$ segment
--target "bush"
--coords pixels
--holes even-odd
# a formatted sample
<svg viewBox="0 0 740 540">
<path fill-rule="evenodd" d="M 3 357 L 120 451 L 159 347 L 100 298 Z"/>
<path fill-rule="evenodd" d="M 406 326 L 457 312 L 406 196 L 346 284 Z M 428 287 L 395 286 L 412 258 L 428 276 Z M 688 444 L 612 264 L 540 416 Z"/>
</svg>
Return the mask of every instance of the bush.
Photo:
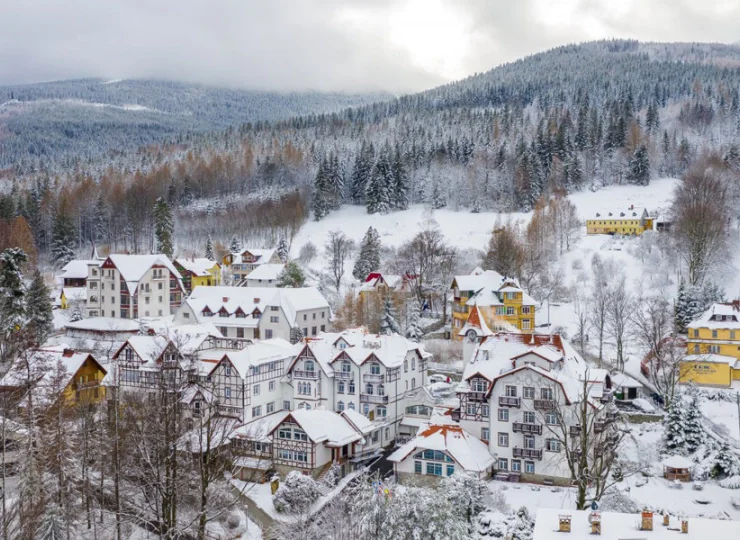
<svg viewBox="0 0 740 540">
<path fill-rule="evenodd" d="M 300 248 L 299 253 L 299 259 L 302 263 L 307 264 L 311 262 L 315 258 L 317 254 L 317 249 L 315 245 L 309 241 Z"/>
<path fill-rule="evenodd" d="M 724 479 L 719 482 L 720 486 L 727 489 L 740 489 L 740 475 L 735 475 Z"/>
<path fill-rule="evenodd" d="M 310 507 L 321 495 L 316 482 L 313 478 L 296 471 L 292 471 L 286 477 L 285 481 L 280 486 L 273 497 L 273 505 L 278 512 L 284 513 L 295 514 L 307 511 Z"/>
</svg>

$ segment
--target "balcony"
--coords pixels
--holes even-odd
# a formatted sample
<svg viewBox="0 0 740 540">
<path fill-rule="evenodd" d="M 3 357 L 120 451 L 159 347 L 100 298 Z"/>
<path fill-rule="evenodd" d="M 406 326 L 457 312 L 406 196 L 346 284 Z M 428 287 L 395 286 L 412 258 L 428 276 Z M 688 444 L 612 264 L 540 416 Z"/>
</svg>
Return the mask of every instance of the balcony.
<svg viewBox="0 0 740 540">
<path fill-rule="evenodd" d="M 542 451 L 540 448 L 539 450 L 535 449 L 514 447 L 513 450 L 513 458 L 520 458 L 541 460 L 542 458 Z"/>
<path fill-rule="evenodd" d="M 535 410 L 541 410 L 550 411 L 555 409 L 555 401 L 551 399 L 534 399 L 534 406 Z"/>
<path fill-rule="evenodd" d="M 604 421 L 595 421 L 593 427 L 594 433 L 600 433 L 604 431 L 606 424 Z"/>
<path fill-rule="evenodd" d="M 76 382 L 75 384 L 76 390 L 80 391 L 81 390 L 97 387 L 99 387 L 101 382 L 100 380 L 92 380 L 94 381 L 80 382 Z"/>
<path fill-rule="evenodd" d="M 499 396 L 499 406 L 513 407 L 520 408 L 521 404 L 520 398 L 516 397 L 504 396 Z"/>
<path fill-rule="evenodd" d="M 388 396 L 384 395 L 382 396 L 366 394 L 360 394 L 360 403 L 384 404 L 388 404 Z"/>
<path fill-rule="evenodd" d="M 581 433 L 581 429 L 582 429 L 580 425 L 573 425 L 575 426 L 570 426 L 569 430 L 570 436 L 574 437 L 578 437 Z"/>
<path fill-rule="evenodd" d="M 364 382 L 375 383 L 382 383 L 384 380 L 384 376 L 381 374 L 376 374 L 367 373 L 363 374 L 363 380 Z"/>
<path fill-rule="evenodd" d="M 543 424 L 514 422 L 513 425 L 513 431 L 516 433 L 520 433 L 542 435 Z"/>
<path fill-rule="evenodd" d="M 350 380 L 354 378 L 352 372 L 339 371 L 335 371 L 334 374 L 335 379 L 348 380 Z"/>
<path fill-rule="evenodd" d="M 471 391 L 467 393 L 468 398 L 470 401 L 483 402 L 487 401 L 486 398 L 486 392 L 484 391 Z"/>
<path fill-rule="evenodd" d="M 218 413 L 222 415 L 227 416 L 233 417 L 241 419 L 242 413 L 242 408 L 237 406 L 223 405 L 218 404 L 217 409 Z"/>
<path fill-rule="evenodd" d="M 299 379 L 318 379 L 320 374 L 316 371 L 294 370 L 293 373 L 294 378 Z"/>
</svg>

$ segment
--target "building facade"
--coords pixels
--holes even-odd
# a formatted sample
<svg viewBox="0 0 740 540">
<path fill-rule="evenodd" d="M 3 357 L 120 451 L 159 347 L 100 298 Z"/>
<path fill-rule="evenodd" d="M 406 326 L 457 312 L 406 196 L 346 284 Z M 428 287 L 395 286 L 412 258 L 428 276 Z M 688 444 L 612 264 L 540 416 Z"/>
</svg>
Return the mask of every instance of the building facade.
<svg viewBox="0 0 740 540">
<path fill-rule="evenodd" d="M 623 210 L 614 209 L 610 210 L 601 210 L 594 212 L 590 218 L 586 220 L 587 234 L 634 235 L 640 235 L 649 230 L 653 230 L 653 223 L 654 219 L 650 217 L 646 208 L 631 206 L 627 209 Z"/>
<path fill-rule="evenodd" d="M 196 258 L 186 259 L 182 258 L 174 261 L 174 265 L 181 275 L 184 288 L 187 294 L 191 293 L 194 288 L 200 286 L 216 286 L 221 285 L 221 265 L 218 263 L 206 258 Z"/>
<path fill-rule="evenodd" d="M 679 377 L 680 383 L 693 383 L 698 385 L 728 387 L 736 380 L 740 380 L 740 322 L 738 318 L 740 314 L 740 302 L 736 301 L 729 303 L 715 303 L 700 317 L 687 326 L 687 355 L 681 362 Z"/>
</svg>

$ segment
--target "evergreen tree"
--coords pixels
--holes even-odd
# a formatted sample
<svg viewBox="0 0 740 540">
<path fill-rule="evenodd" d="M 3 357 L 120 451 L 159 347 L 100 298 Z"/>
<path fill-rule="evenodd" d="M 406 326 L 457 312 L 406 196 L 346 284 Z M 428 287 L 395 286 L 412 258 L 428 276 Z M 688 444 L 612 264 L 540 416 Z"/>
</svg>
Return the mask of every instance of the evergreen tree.
<svg viewBox="0 0 740 540">
<path fill-rule="evenodd" d="M 44 281 L 42 274 L 36 269 L 34 273 L 33 280 L 27 292 L 26 299 L 26 313 L 29 328 L 33 333 L 36 344 L 41 345 L 53 331 L 53 316 L 49 290 Z"/>
<path fill-rule="evenodd" d="M 393 185 L 392 204 L 393 208 L 403 210 L 407 209 L 409 205 L 409 180 L 408 175 L 400 147 L 396 145 L 392 167 Z"/>
<path fill-rule="evenodd" d="M 442 190 L 439 180 L 435 177 L 432 188 L 431 201 L 431 205 L 433 209 L 439 209 L 443 208 L 447 205 L 447 201 Z"/>
<path fill-rule="evenodd" d="M 726 477 L 740 475 L 740 460 L 734 451 L 725 440 L 722 443 L 716 455 L 714 464 L 711 471 L 712 477 Z"/>
<path fill-rule="evenodd" d="M 319 221 L 325 217 L 330 212 L 329 189 L 330 175 L 328 161 L 324 158 L 320 164 L 314 182 L 314 187 L 312 201 L 312 208 L 315 221 Z"/>
<path fill-rule="evenodd" d="M 383 214 L 388 213 L 391 207 L 391 201 L 393 181 L 393 172 L 386 148 L 381 153 L 375 165 L 369 182 L 366 191 L 366 207 L 369 214 L 379 213 Z"/>
<path fill-rule="evenodd" d="M 299 343 L 304 337 L 301 328 L 297 326 L 293 326 L 290 330 L 290 343 L 293 344 Z"/>
<path fill-rule="evenodd" d="M 53 225 L 51 249 L 52 260 L 59 269 L 75 258 L 76 231 L 70 216 L 65 211 L 58 211 L 55 217 Z"/>
<path fill-rule="evenodd" d="M 45 504 L 44 512 L 41 518 L 38 529 L 34 538 L 41 540 L 64 540 L 68 538 L 67 533 L 67 527 L 63 513 L 57 504 L 53 503 Z"/>
<path fill-rule="evenodd" d="M 172 213 L 167 201 L 160 196 L 155 202 L 154 211 L 154 217 L 155 235 L 157 243 L 156 249 L 158 253 L 161 253 L 172 259 L 174 250 L 173 245 L 174 225 Z"/>
<path fill-rule="evenodd" d="M 289 256 L 289 252 L 288 245 L 284 237 L 281 237 L 276 248 L 277 254 L 280 259 L 283 263 L 287 263 Z"/>
<path fill-rule="evenodd" d="M 650 166 L 648 152 L 644 144 L 642 144 L 635 152 L 630 162 L 627 178 L 631 183 L 638 185 L 648 185 L 650 180 Z"/>
<path fill-rule="evenodd" d="M 8 248 L 0 254 L 0 360 L 7 360 L 12 353 L 10 345 L 12 335 L 24 326 L 26 313 L 25 290 L 21 269 L 22 265 L 28 261 L 26 253 L 21 248 Z"/>
<path fill-rule="evenodd" d="M 372 272 L 380 270 L 380 251 L 381 247 L 380 236 L 376 229 L 370 226 L 366 232 L 361 242 L 360 251 L 353 268 L 353 275 L 357 280 L 363 281 Z"/>
<path fill-rule="evenodd" d="M 704 289 L 693 286 L 687 286 L 682 282 L 679 286 L 678 294 L 675 305 L 675 322 L 676 328 L 679 333 L 686 333 L 688 324 L 697 318 L 713 303 L 721 300 L 721 292 L 711 284 L 707 284 Z"/>
<path fill-rule="evenodd" d="M 211 260 L 211 261 L 215 261 L 215 255 L 214 248 L 212 240 L 210 233 L 207 238 L 207 240 L 205 250 L 205 258 Z"/>
<path fill-rule="evenodd" d="M 687 432 L 686 419 L 687 411 L 682 397 L 679 395 L 674 398 L 669 405 L 667 414 L 664 419 L 664 426 L 663 443 L 666 450 L 672 453 L 684 453 L 686 446 L 686 430 Z"/>
<path fill-rule="evenodd" d="M 288 261 L 276 281 L 276 287 L 281 288 L 299 288 L 305 286 L 305 274 L 295 261 Z"/>
<path fill-rule="evenodd" d="M 402 334 L 401 329 L 396 319 L 396 312 L 390 294 L 386 296 L 386 297 L 381 318 L 381 334 L 391 335 L 392 334 Z"/>
<path fill-rule="evenodd" d="M 421 341 L 424 335 L 420 322 L 421 316 L 421 304 L 417 301 L 410 301 L 408 307 L 408 321 L 406 331 L 406 337 L 411 340 L 417 342 Z"/>
<path fill-rule="evenodd" d="M 685 420 L 686 431 L 685 436 L 686 452 L 690 454 L 696 452 L 704 442 L 705 438 L 703 423 L 703 419 L 700 408 L 699 396 L 693 395 L 689 403 L 687 409 L 687 414 Z"/>
<path fill-rule="evenodd" d="M 76 322 L 84 319 L 81 303 L 79 302 L 75 302 L 72 304 L 72 308 L 69 320 L 71 322 Z"/>
<path fill-rule="evenodd" d="M 646 115 L 646 126 L 648 130 L 651 134 L 657 132 L 660 126 L 659 114 L 657 106 L 654 102 L 652 102 L 648 107 Z"/>
<path fill-rule="evenodd" d="M 339 209 L 344 201 L 344 193 L 345 173 L 344 166 L 336 154 L 332 153 L 328 162 L 328 180 L 327 185 L 329 200 L 329 205 L 331 210 Z"/>
<path fill-rule="evenodd" d="M 229 249 L 230 253 L 237 253 L 241 252 L 241 243 L 237 237 L 238 236 L 234 235 L 231 240 Z"/>
<path fill-rule="evenodd" d="M 374 161 L 374 150 L 372 144 L 367 144 L 364 140 L 362 145 L 355 158 L 351 180 L 350 197 L 353 204 L 364 204 L 365 200 L 365 193 L 372 173 Z"/>
</svg>

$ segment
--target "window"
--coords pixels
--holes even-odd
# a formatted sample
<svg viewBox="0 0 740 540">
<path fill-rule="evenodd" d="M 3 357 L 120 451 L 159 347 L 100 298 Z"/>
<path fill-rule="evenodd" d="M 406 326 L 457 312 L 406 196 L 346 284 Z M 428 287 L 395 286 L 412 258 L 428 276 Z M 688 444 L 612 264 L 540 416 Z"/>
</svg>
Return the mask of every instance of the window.
<svg viewBox="0 0 740 540">
<path fill-rule="evenodd" d="M 472 380 L 472 390 L 475 392 L 484 392 L 487 390 L 488 384 L 486 380 L 481 378 L 476 378 Z"/>
<path fill-rule="evenodd" d="M 345 383 L 342 381 L 338 381 L 337 386 L 337 393 L 343 394 L 344 392 L 345 394 Z"/>
<path fill-rule="evenodd" d="M 362 407 L 362 412 L 365 416 L 369 415 L 369 412 L 370 408 L 368 404 L 366 402 Z"/>
<path fill-rule="evenodd" d="M 342 372 L 347 373 L 351 372 L 351 366 L 349 362 L 344 361 L 342 364 Z M 344 343 L 341 344 L 344 345 Z"/>
<path fill-rule="evenodd" d="M 509 445 L 509 434 L 504 432 L 502 432 L 498 434 L 498 446 L 501 447 L 508 447 Z"/>
<path fill-rule="evenodd" d="M 524 423 L 535 423 L 535 412 L 531 411 L 524 411 L 523 414 L 523 419 Z"/>
<path fill-rule="evenodd" d="M 323 310 L 321 313 L 321 318 L 324 319 L 325 317 L 325 313 Z"/>
<path fill-rule="evenodd" d="M 408 359 L 404 360 L 404 372 L 408 372 L 408 360 L 406 360 Z"/>
<path fill-rule="evenodd" d="M 736 331 L 732 330 L 730 332 L 730 338 L 731 340 L 735 340 L 736 339 L 735 332 Z"/>
<path fill-rule="evenodd" d="M 415 387 L 415 378 L 412 378 L 411 383 L 411 388 L 414 389 Z"/>
<path fill-rule="evenodd" d="M 523 398 L 526 399 L 534 399 L 535 395 L 535 391 L 534 387 L 523 387 Z"/>
<path fill-rule="evenodd" d="M 375 408 L 376 417 L 382 418 L 386 418 L 387 412 L 386 408 L 382 406 L 379 406 Z"/>
<path fill-rule="evenodd" d="M 471 416 L 475 415 L 477 411 L 477 407 L 475 403 L 468 403 L 467 406 L 466 411 L 467 415 Z"/>
<path fill-rule="evenodd" d="M 350 381 L 348 385 L 348 393 L 351 394 L 355 394 L 355 383 L 354 381 Z"/>
<path fill-rule="evenodd" d="M 490 406 L 487 404 L 483 404 L 481 410 L 482 408 L 481 413 L 483 417 L 488 418 L 490 415 Z"/>
<path fill-rule="evenodd" d="M 512 460 L 511 463 L 511 471 L 514 472 L 521 472 L 521 460 Z"/>
<path fill-rule="evenodd" d="M 232 374 L 232 370 L 230 365 L 226 365 L 225 368 L 225 373 L 226 377 L 230 377 Z"/>
<path fill-rule="evenodd" d="M 699 344 L 695 344 L 694 347 L 694 352 L 695 354 L 699 354 L 700 352 L 700 346 Z"/>
<path fill-rule="evenodd" d="M 311 329 L 311 334 L 312 336 L 316 336 L 317 334 L 317 327 L 315 326 L 314 325 Z"/>
<path fill-rule="evenodd" d="M 416 358 L 412 357 L 411 362 L 411 369 L 414 370 L 415 370 L 415 359 Z"/>
<path fill-rule="evenodd" d="M 517 397 L 517 387 L 508 385 L 505 388 L 505 395 L 508 397 Z"/>
<path fill-rule="evenodd" d="M 535 440 L 534 435 L 524 435 L 524 447 L 528 449 L 534 449 L 535 447 Z"/>
<path fill-rule="evenodd" d="M 371 395 L 373 394 L 374 387 L 373 384 L 369 383 L 367 383 L 366 386 L 366 394 Z"/>
<path fill-rule="evenodd" d="M 694 329 L 693 332 L 694 337 L 697 338 L 699 337 L 699 331 L 698 329 Z"/>
<path fill-rule="evenodd" d="M 454 473 L 454 466 L 452 465 L 447 465 L 446 468 L 446 475 L 448 476 L 452 476 Z"/>
<path fill-rule="evenodd" d="M 293 430 L 293 439 L 296 440 L 307 441 L 307 434 L 302 430 L 297 428 Z M 309 406 L 305 407 L 308 411 L 309 407 Z"/>
<path fill-rule="evenodd" d="M 506 308 L 506 315 L 510 316 L 512 315 L 516 315 L 516 308 L 511 306 L 510 306 Z"/>
<path fill-rule="evenodd" d="M 307 314 L 303 314 L 303 320 L 306 321 L 307 319 Z"/>
<path fill-rule="evenodd" d="M 504 458 L 499 458 L 498 461 L 498 470 L 503 471 L 508 471 L 508 459 Z"/>
<path fill-rule="evenodd" d="M 378 375 L 380 374 L 380 365 L 376 363 L 372 363 L 370 367 L 371 373 L 371 374 Z"/>
<path fill-rule="evenodd" d="M 228 328 L 226 327 L 218 327 L 219 331 L 224 337 L 228 337 Z"/>
<path fill-rule="evenodd" d="M 325 325 L 321 325 L 320 327 L 320 331 L 323 332 L 325 332 Z"/>
<path fill-rule="evenodd" d="M 270 414 L 274 412 L 274 402 L 270 402 L 266 404 L 266 414 Z"/>
<path fill-rule="evenodd" d="M 549 425 L 555 425 L 559 424 L 557 414 L 553 412 L 549 412 L 547 413 L 546 414 L 546 423 Z"/>
<path fill-rule="evenodd" d="M 111 303 L 114 304 L 115 304 L 115 297 L 113 296 L 111 296 Z"/>
<path fill-rule="evenodd" d="M 273 330 L 269 329 L 266 329 L 265 332 L 265 339 L 272 339 L 273 337 Z"/>
<path fill-rule="evenodd" d="M 714 354 L 719 354 L 720 350 L 720 349 L 719 345 L 710 345 L 709 348 L 709 353 Z"/>
<path fill-rule="evenodd" d="M 490 428 L 484 427 L 485 428 L 481 428 L 481 440 L 488 442 L 490 438 Z"/>
<path fill-rule="evenodd" d="M 535 465 L 533 461 L 525 461 L 525 473 L 530 474 L 534 474 L 535 472 Z"/>
<path fill-rule="evenodd" d="M 718 336 L 718 331 L 716 330 L 712 330 L 712 338 L 717 338 Z"/>
<path fill-rule="evenodd" d="M 309 372 L 313 372 L 315 367 L 314 362 L 311 360 L 307 360 L 304 362 L 305 370 Z"/>
<path fill-rule="evenodd" d="M 93 289 L 97 289 L 97 282 L 91 282 L 90 284 L 90 288 Z"/>
<path fill-rule="evenodd" d="M 509 409 L 505 409 L 501 408 L 503 409 L 498 409 L 498 420 L 502 422 L 508 422 L 509 420 Z"/>
<path fill-rule="evenodd" d="M 302 330 L 303 334 L 304 337 L 308 336 L 308 329 L 304 327 Z"/>
<path fill-rule="evenodd" d="M 442 474 L 442 464 L 440 463 L 427 463 L 426 466 L 426 474 L 429 475 L 441 476 Z"/>
<path fill-rule="evenodd" d="M 244 338 L 245 336 L 244 328 L 237 328 L 236 331 L 236 337 L 239 338 Z"/>
<path fill-rule="evenodd" d="M 163 283 L 159 282 L 161 283 L 158 283 L 158 290 L 163 290 Z M 160 296 L 160 300 L 161 302 L 161 298 Z"/>
<path fill-rule="evenodd" d="M 541 391 L 541 399 L 546 400 L 552 400 L 553 393 L 551 388 L 542 388 Z"/>
<path fill-rule="evenodd" d="M 276 312 L 279 311 L 279 306 L 270 306 L 270 311 Z"/>
<path fill-rule="evenodd" d="M 355 410 L 355 404 L 354 402 L 350 402 L 348 405 L 348 409 L 353 410 Z"/>
<path fill-rule="evenodd" d="M 284 402 L 283 400 L 283 410 L 285 410 L 289 411 L 291 408 L 291 404 L 289 400 L 285 400 Z"/>
<path fill-rule="evenodd" d="M 261 406 L 256 406 L 252 408 L 252 418 L 261 416 Z"/>
<path fill-rule="evenodd" d="M 253 395 L 256 396 L 260 394 L 260 386 L 261 385 L 257 384 L 253 386 Z"/>
<path fill-rule="evenodd" d="M 529 306 L 523 306 L 522 309 L 522 314 L 530 314 L 531 311 L 531 307 Z"/>
<path fill-rule="evenodd" d="M 226 399 L 230 399 L 231 397 L 231 389 L 230 387 L 226 387 L 225 390 L 225 397 Z"/>
<path fill-rule="evenodd" d="M 345 407 L 345 406 L 343 401 L 339 401 L 337 404 L 337 409 L 339 412 L 344 411 Z"/>
<path fill-rule="evenodd" d="M 545 446 L 547 451 L 552 452 L 560 452 L 560 442 L 556 439 L 547 439 L 546 442 Z"/>
<path fill-rule="evenodd" d="M 422 474 L 422 462 L 420 461 L 415 461 L 414 464 L 414 472 L 417 474 Z"/>
<path fill-rule="evenodd" d="M 271 316 L 270 318 L 270 322 L 273 323 L 279 323 L 279 317 L 277 316 Z"/>
<path fill-rule="evenodd" d="M 522 329 L 530 329 L 530 320 L 528 319 L 523 319 L 522 322 Z"/>
</svg>

